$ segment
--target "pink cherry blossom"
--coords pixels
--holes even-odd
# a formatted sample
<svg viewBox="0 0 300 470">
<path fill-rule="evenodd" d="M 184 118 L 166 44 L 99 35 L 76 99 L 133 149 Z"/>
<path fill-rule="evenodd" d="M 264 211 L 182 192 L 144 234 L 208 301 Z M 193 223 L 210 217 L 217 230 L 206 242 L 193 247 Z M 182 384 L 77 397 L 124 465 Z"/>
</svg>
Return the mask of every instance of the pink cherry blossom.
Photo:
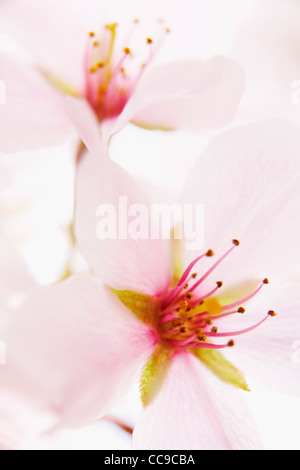
<svg viewBox="0 0 300 470">
<path fill-rule="evenodd" d="M 0 254 L 1 262 L 0 277 L 1 275 L 0 284 L 0 292 L 1 296 L 0 307 L 2 311 L 9 306 L 9 305 L 20 297 L 36 288 L 36 284 L 27 269 L 24 262 L 8 238 L 2 225 L 0 223 Z M 5 315 L 1 314 L 0 317 L 0 323 L 5 320 Z"/>
<path fill-rule="evenodd" d="M 69 112 L 67 103 L 71 96 L 92 109 L 106 139 L 131 121 L 147 128 L 202 130 L 223 126 L 234 116 L 244 88 L 244 76 L 239 64 L 219 56 L 208 60 L 185 60 L 152 67 L 152 63 L 169 33 L 168 26 L 160 24 L 160 34 L 155 38 L 144 35 L 141 43 L 135 44 L 135 29 L 144 27 L 138 20 L 132 20 L 132 25 L 127 27 L 129 35 L 118 37 L 118 23 L 105 24 L 104 11 L 100 1 L 90 0 L 86 2 L 69 0 L 47 0 L 42 4 L 37 0 L 3 0 L 0 7 L 2 31 L 19 40 L 35 60 L 33 67 L 9 56 L 1 56 L 0 77 L 6 86 L 6 105 L 0 108 L 0 150 L 6 153 L 56 144 L 73 128 L 72 122 L 77 117 Z M 143 50 L 141 56 L 135 50 Z"/>
<path fill-rule="evenodd" d="M 205 246 L 200 254 L 181 249 L 181 271 L 174 276 L 174 242 L 169 240 L 137 239 L 98 240 L 96 232 L 96 211 L 99 203 L 108 203 L 116 207 L 120 195 L 126 195 L 130 204 L 138 203 L 148 207 L 151 202 L 133 178 L 109 159 L 107 151 L 93 142 L 89 145 L 96 153 L 81 160 L 77 180 L 76 231 L 78 246 L 94 272 L 93 276 L 77 275 L 60 284 L 42 288 L 28 299 L 14 315 L 4 333 L 10 353 L 10 361 L 1 379 L 2 385 L 9 389 L 14 388 L 35 400 L 36 406 L 57 413 L 57 426 L 80 426 L 104 416 L 120 399 L 129 386 L 141 376 L 141 392 L 144 405 L 133 435 L 134 448 L 142 449 L 256 449 L 262 446 L 258 432 L 242 397 L 252 384 L 247 382 L 252 376 L 277 391 L 299 395 L 299 369 L 291 359 L 293 341 L 299 337 L 298 259 L 295 255 L 299 238 L 298 216 L 300 153 L 299 126 L 276 119 L 229 131 L 214 139 L 203 154 L 186 185 L 180 201 L 205 204 Z M 87 138 L 85 116 L 82 116 L 82 131 Z"/>
<path fill-rule="evenodd" d="M 36 407 L 36 403 L 27 398 L 21 390 L 20 394 L 17 389 L 11 390 L 1 387 L 0 394 L 0 450 L 9 450 L 23 447 L 26 443 L 49 428 L 54 421 L 55 415 L 50 412 L 46 413 Z M 9 355 L 2 333 L 9 323 L 11 314 L 14 308 L 21 303 L 25 296 L 36 289 L 37 287 L 27 270 L 23 261 L 4 232 L 2 225 L 0 228 L 0 249 L 1 261 L 0 276 L 1 280 L 0 285 L 1 296 L 0 309 L 0 375 L 2 382 L 4 377 Z"/>
</svg>

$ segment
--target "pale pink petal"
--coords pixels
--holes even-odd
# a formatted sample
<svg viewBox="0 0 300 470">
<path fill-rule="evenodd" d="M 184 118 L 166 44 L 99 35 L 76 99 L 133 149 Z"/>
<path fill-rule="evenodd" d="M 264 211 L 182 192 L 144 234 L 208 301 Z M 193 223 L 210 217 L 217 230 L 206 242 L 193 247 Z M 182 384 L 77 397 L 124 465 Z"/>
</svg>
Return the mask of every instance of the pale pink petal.
<svg viewBox="0 0 300 470">
<path fill-rule="evenodd" d="M 116 124 L 115 130 L 119 130 L 127 120 L 149 128 L 176 129 L 198 131 L 223 126 L 234 116 L 244 90 L 244 73 L 238 64 L 228 59 L 218 56 L 207 61 L 195 60 L 189 60 L 162 65 L 149 70 L 141 80 L 134 94 Z"/>
<path fill-rule="evenodd" d="M 7 237 L 0 224 L 0 257 L 1 261 L 0 272 L 0 294 L 1 302 L 8 301 L 9 298 L 27 293 L 36 287 L 36 285 L 25 265 L 25 263 L 17 252 L 16 248 L 12 244 Z"/>
<path fill-rule="evenodd" d="M 120 167 L 111 161 L 105 149 L 99 149 L 97 155 L 93 154 L 85 156 L 79 163 L 77 175 L 76 210 L 75 217 L 76 223 L 75 232 L 79 248 L 89 265 L 100 278 L 107 284 L 117 289 L 126 289 L 151 295 L 159 294 L 165 291 L 168 287 L 171 275 L 170 244 L 169 240 L 151 239 L 150 228 L 150 206 L 146 196 L 133 178 Z M 144 226 L 143 230 L 133 225 L 138 219 Z"/>
<path fill-rule="evenodd" d="M 249 324 L 252 318 L 260 314 L 261 319 L 271 309 L 275 310 L 278 316 L 269 319 L 266 323 L 250 333 L 235 338 L 235 346 L 230 353 L 234 357 L 233 362 L 249 377 L 269 388 L 273 388 L 276 392 L 300 396 L 300 316 L 299 285 L 287 284 L 273 289 L 261 298 L 256 300 L 254 305 L 250 307 L 247 315 Z M 240 322 L 240 329 L 244 322 Z M 251 314 L 255 310 L 254 316 Z M 257 320 L 252 320 L 253 324 Z"/>
<path fill-rule="evenodd" d="M 147 327 L 134 318 L 133 314 L 123 306 L 110 290 L 95 278 L 77 276 L 62 283 L 37 290 L 14 315 L 4 337 L 7 347 L 7 365 L 3 367 L 0 378 L 1 384 L 35 400 L 36 408 L 53 411 L 57 414 L 58 424 L 74 426 L 85 424 L 97 419 L 108 411 L 137 378 L 139 368 L 151 353 L 154 342 L 153 335 Z"/>
<path fill-rule="evenodd" d="M 80 135 L 81 139 L 90 152 L 97 152 L 101 146 L 101 139 L 100 126 L 96 116 L 92 109 L 88 103 L 85 99 L 80 99 L 68 96 L 65 101 L 65 110 L 71 122 Z"/>
<path fill-rule="evenodd" d="M 267 0 L 263 2 L 257 1 L 252 2 L 247 15 L 243 15 L 236 23 L 236 30 L 231 53 L 236 60 L 243 66 L 247 77 L 247 90 L 238 117 L 250 121 L 260 116 L 265 118 L 276 115 L 285 116 L 299 121 L 300 117 L 299 107 L 293 103 L 297 96 L 297 90 L 291 87 L 299 78 L 299 53 L 300 31 L 299 26 L 300 6 L 298 2 L 293 0 Z M 272 9 L 272 21 L 270 21 L 270 13 Z M 264 80 L 260 79 L 263 75 Z"/>
<path fill-rule="evenodd" d="M 236 237 L 241 243 L 210 278 L 213 282 L 223 280 L 226 287 L 254 280 L 259 282 L 267 277 L 272 281 L 285 282 L 300 272 L 297 255 L 299 239 L 300 157 L 300 129 L 298 125 L 278 118 L 253 125 L 243 127 L 223 133 L 212 142 L 199 160 L 186 185 L 182 199 L 184 203 L 204 204 L 205 213 L 204 226 L 205 237 L 203 250 L 214 249 L 217 255 L 223 254 L 231 246 L 231 240 Z M 195 258 L 199 252 L 186 252 L 187 260 Z"/>
<path fill-rule="evenodd" d="M 41 413 L 32 406 L 34 405 L 16 393 L 12 393 L 12 391 L 1 389 L 0 394 L 0 450 L 19 450 L 25 448 L 26 445 L 39 434 L 46 431 L 52 423 L 54 417 L 50 414 Z"/>
<path fill-rule="evenodd" d="M 251 416 L 242 399 L 242 392 L 229 385 L 223 383 L 218 379 L 197 359 L 186 353 L 175 355 L 165 379 L 158 393 L 150 404 L 143 409 L 134 431 L 133 444 L 135 449 L 158 450 L 232 450 L 261 449 L 261 444 L 259 434 Z"/>
<path fill-rule="evenodd" d="M 19 63 L 7 57 L 1 56 L 0 65 L 0 76 L 5 88 L 5 103 L 0 105 L 0 151 L 7 153 L 22 151 L 57 144 L 67 137 L 71 127 L 69 121 L 63 108 L 63 99 L 62 95 L 43 79 L 41 75 L 26 65 Z"/>
<path fill-rule="evenodd" d="M 1 31 L 20 41 L 21 45 L 29 50 L 43 68 L 79 91 L 83 89 L 84 72 L 83 68 L 84 58 L 89 32 L 99 28 L 105 23 L 103 4 L 100 0 L 87 0 L 83 4 L 82 0 L 43 0 L 43 2 L 36 0 L 2 0 L 0 7 L 0 23 Z"/>
</svg>

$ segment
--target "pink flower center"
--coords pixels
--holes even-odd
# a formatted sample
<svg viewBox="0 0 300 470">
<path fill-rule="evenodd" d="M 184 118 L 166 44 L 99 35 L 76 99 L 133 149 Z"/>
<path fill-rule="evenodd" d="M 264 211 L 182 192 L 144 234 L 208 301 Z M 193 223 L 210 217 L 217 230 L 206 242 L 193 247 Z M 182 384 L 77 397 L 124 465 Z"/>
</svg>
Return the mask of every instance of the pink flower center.
<svg viewBox="0 0 300 470">
<path fill-rule="evenodd" d="M 116 51 L 117 23 L 106 25 L 102 34 L 98 37 L 94 32 L 90 32 L 87 46 L 85 62 L 85 72 L 86 94 L 87 99 L 95 111 L 100 122 L 104 120 L 116 117 L 121 113 L 135 89 L 146 68 L 152 60 L 155 55 L 157 47 L 154 46 L 154 42 L 151 37 L 145 38 L 145 46 L 149 49 L 147 59 L 133 68 L 133 64 L 135 57 L 134 52 L 128 47 L 126 42 L 120 52 Z M 126 41 L 129 41 L 135 27 L 139 25 L 139 20 L 134 20 L 134 27 Z M 164 29 L 164 32 L 169 32 L 169 29 Z"/>
<path fill-rule="evenodd" d="M 276 316 L 275 312 L 271 310 L 257 323 L 243 330 L 231 331 L 222 331 L 222 319 L 229 316 L 245 314 L 246 310 L 242 305 L 254 298 L 269 281 L 265 278 L 256 290 L 245 297 L 233 303 L 222 306 L 215 295 L 223 286 L 222 282 L 218 281 L 215 288 L 206 294 L 203 294 L 203 283 L 216 269 L 239 245 L 239 240 L 233 240 L 233 246 L 213 264 L 211 268 L 198 279 L 198 273 L 192 273 L 194 266 L 204 258 L 214 256 L 212 249 L 195 259 L 188 267 L 175 287 L 171 288 L 161 301 L 161 306 L 158 329 L 161 341 L 168 346 L 178 349 L 195 348 L 221 349 L 234 346 L 234 341 L 218 344 L 212 341 L 221 338 L 230 338 L 250 332 L 262 325 L 268 318 Z"/>
</svg>

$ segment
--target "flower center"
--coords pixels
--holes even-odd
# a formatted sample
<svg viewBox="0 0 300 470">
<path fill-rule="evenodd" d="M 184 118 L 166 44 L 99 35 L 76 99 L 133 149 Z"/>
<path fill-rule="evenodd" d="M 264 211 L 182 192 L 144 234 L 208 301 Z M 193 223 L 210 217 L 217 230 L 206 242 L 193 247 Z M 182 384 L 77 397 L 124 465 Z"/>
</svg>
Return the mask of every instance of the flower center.
<svg viewBox="0 0 300 470">
<path fill-rule="evenodd" d="M 148 49 L 148 56 L 146 60 L 134 66 L 134 62 L 135 56 L 131 48 L 127 45 L 136 28 L 139 24 L 139 20 L 134 20 L 133 27 L 126 42 L 120 51 L 116 50 L 117 28 L 117 23 L 106 25 L 101 35 L 97 36 L 95 32 L 90 32 L 86 51 L 85 66 L 86 97 L 96 113 L 100 122 L 106 119 L 114 118 L 121 113 L 136 87 L 145 70 L 154 57 L 156 50 L 153 39 L 149 37 L 145 38 L 145 45 Z M 164 32 L 169 32 L 169 29 L 164 28 Z M 160 45 L 160 41 L 158 41 L 158 46 Z"/>
<path fill-rule="evenodd" d="M 231 338 L 227 343 L 215 344 L 214 340 L 220 338 L 230 338 L 250 332 L 264 323 L 268 318 L 276 315 L 272 309 L 259 322 L 252 326 L 243 330 L 233 331 L 222 331 L 222 319 L 229 316 L 245 314 L 246 310 L 242 305 L 249 301 L 257 295 L 265 285 L 269 284 L 268 279 L 264 279 L 256 290 L 245 297 L 231 304 L 222 305 L 215 295 L 223 286 L 223 282 L 218 281 L 215 288 L 203 296 L 200 292 L 203 283 L 215 270 L 239 245 L 239 240 L 233 240 L 233 246 L 213 264 L 211 268 L 198 279 L 198 273 L 191 273 L 195 265 L 205 257 L 214 257 L 214 252 L 210 250 L 193 261 L 186 270 L 177 284 L 164 297 L 161 302 L 158 330 L 161 342 L 169 348 L 182 349 L 196 348 L 221 349 L 234 346 L 234 342 Z"/>
</svg>

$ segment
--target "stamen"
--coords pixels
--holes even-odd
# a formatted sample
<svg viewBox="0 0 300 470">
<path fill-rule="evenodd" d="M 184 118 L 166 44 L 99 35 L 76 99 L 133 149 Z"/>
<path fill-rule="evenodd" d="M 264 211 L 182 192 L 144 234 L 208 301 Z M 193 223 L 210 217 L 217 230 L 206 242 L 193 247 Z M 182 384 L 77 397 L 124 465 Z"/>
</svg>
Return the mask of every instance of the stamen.
<svg viewBox="0 0 300 470">
<path fill-rule="evenodd" d="M 125 73 L 125 69 L 124 65 L 125 57 L 133 56 L 132 51 L 129 47 L 124 47 L 122 56 L 116 58 L 115 55 L 116 36 L 118 23 L 112 23 L 104 26 L 103 36 L 99 39 L 94 31 L 88 32 L 88 42 L 86 50 L 84 67 L 85 75 L 85 94 L 88 101 L 91 105 L 96 113 L 99 121 L 116 117 L 122 112 L 129 98 L 134 91 L 145 70 L 146 65 L 150 64 L 161 45 L 159 38 L 145 37 L 148 47 L 148 59 L 146 59 L 145 67 L 139 68 L 137 65 L 136 73 Z M 127 45 L 131 44 L 131 39 L 136 30 L 137 26 L 140 22 L 138 18 L 133 18 L 129 29 L 126 40 L 123 37 L 123 44 Z M 163 25 L 162 30 L 166 29 Z"/>
<path fill-rule="evenodd" d="M 234 345 L 234 341 L 231 341 L 226 344 L 221 345 L 217 345 L 212 343 L 194 343 L 193 346 L 194 347 L 210 349 L 217 350 L 224 349 L 228 347 L 233 347 Z"/>
<path fill-rule="evenodd" d="M 241 309 L 232 311 L 222 314 L 221 314 L 216 317 L 218 320 L 229 316 L 237 313 L 245 313 L 246 311 L 245 309 L 241 307 Z"/>
<path fill-rule="evenodd" d="M 219 337 L 238 336 L 252 331 L 260 326 L 271 316 L 269 312 L 268 315 L 259 322 L 256 324 L 246 329 L 234 332 L 217 333 L 209 332 L 211 333 L 207 333 L 206 332 L 207 336 Z M 274 313 L 276 312 L 271 312 Z"/>
<path fill-rule="evenodd" d="M 161 320 L 160 325 L 161 326 L 162 326 L 167 323 L 168 323 L 177 319 L 177 316 L 175 315 L 171 315 L 171 314 L 166 316 Z"/>
<path fill-rule="evenodd" d="M 202 283 L 206 280 L 209 276 L 224 260 L 238 245 L 240 243 L 236 240 L 233 240 L 233 242 L 234 246 L 229 249 L 223 256 L 219 258 L 215 264 L 205 273 L 202 277 L 190 290 L 193 291 Z"/>
<path fill-rule="evenodd" d="M 213 257 L 214 255 L 214 254 L 213 250 L 208 250 L 208 252 L 206 254 L 207 257 Z"/>
<path fill-rule="evenodd" d="M 257 295 L 263 287 L 265 285 L 269 283 L 269 282 L 266 278 L 257 289 L 249 295 L 243 299 L 240 300 L 231 304 L 229 304 L 223 307 L 223 310 L 231 309 L 236 307 L 239 305 L 249 301 Z"/>
<path fill-rule="evenodd" d="M 198 341 L 202 342 L 206 342 L 207 340 L 207 336 L 205 334 L 201 334 L 197 337 Z"/>
<path fill-rule="evenodd" d="M 174 334 L 182 332 L 181 333 L 185 332 L 186 331 L 182 331 L 182 327 L 180 331 L 180 329 L 175 329 L 163 330 L 163 334 Z"/>
<path fill-rule="evenodd" d="M 170 344 L 172 344 L 174 346 L 185 347 L 189 345 L 193 344 L 193 342 L 197 339 L 197 335 L 196 334 L 192 335 L 192 336 L 185 340 L 170 340 Z"/>
<path fill-rule="evenodd" d="M 162 318 L 164 318 L 169 315 L 173 313 L 174 312 L 180 312 L 181 308 L 180 310 L 180 306 L 178 303 L 178 305 L 170 307 L 170 308 L 162 313 Z"/>
<path fill-rule="evenodd" d="M 207 256 L 207 254 L 202 254 L 191 263 L 190 264 L 183 274 L 176 286 L 172 289 L 169 292 L 165 298 L 163 304 L 163 310 L 167 307 L 176 299 L 183 289 L 187 279 L 193 268 L 199 261 Z"/>
<path fill-rule="evenodd" d="M 207 294 L 201 297 L 197 298 L 196 303 L 198 303 L 198 302 L 206 299 L 214 295 L 223 285 L 223 283 L 221 282 L 217 282 L 217 287 L 215 288 Z"/>
</svg>

